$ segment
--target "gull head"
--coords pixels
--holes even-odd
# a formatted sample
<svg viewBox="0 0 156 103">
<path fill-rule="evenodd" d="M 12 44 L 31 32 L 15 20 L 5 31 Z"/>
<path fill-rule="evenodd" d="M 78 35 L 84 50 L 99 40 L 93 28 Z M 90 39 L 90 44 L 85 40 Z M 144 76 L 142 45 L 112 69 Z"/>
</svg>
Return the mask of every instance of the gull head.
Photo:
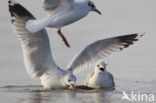
<svg viewBox="0 0 156 103">
<path fill-rule="evenodd" d="M 96 8 L 96 7 L 92 1 L 88 1 L 88 6 L 90 9 L 90 11 L 92 11 L 96 12 L 101 15 L 103 14 Z"/>
<path fill-rule="evenodd" d="M 72 74 L 66 74 L 64 77 L 64 82 L 65 86 L 69 87 L 70 88 L 74 88 L 76 83 L 76 77 Z"/>
<path fill-rule="evenodd" d="M 106 66 L 107 64 L 103 61 L 101 61 L 95 64 L 95 72 L 98 73 L 105 73 L 106 71 Z"/>
</svg>

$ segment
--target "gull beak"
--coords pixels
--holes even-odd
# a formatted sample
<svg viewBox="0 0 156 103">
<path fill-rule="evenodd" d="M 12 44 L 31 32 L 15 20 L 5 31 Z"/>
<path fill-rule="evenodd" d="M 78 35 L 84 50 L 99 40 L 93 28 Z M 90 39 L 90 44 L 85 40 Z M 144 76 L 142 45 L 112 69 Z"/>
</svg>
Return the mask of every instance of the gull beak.
<svg viewBox="0 0 156 103">
<path fill-rule="evenodd" d="M 75 84 L 73 83 L 70 85 L 73 87 L 75 87 Z"/>
<path fill-rule="evenodd" d="M 102 14 L 99 10 L 95 9 L 94 11 L 98 13 L 99 15 L 103 15 Z"/>
<path fill-rule="evenodd" d="M 101 72 L 104 73 L 104 68 L 100 68 Z"/>
<path fill-rule="evenodd" d="M 74 89 L 75 87 L 75 83 L 70 83 L 69 87 L 70 89 Z"/>
</svg>

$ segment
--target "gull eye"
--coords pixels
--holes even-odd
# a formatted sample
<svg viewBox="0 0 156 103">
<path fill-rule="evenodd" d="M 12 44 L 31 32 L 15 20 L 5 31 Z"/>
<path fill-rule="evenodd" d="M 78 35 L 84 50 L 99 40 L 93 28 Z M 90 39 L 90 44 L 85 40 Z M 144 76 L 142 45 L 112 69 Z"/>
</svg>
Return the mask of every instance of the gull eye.
<svg viewBox="0 0 156 103">
<path fill-rule="evenodd" d="M 100 67 L 100 65 L 97 65 L 97 67 Z"/>
<path fill-rule="evenodd" d="M 69 80 L 68 78 L 68 82 L 71 82 L 70 78 Z"/>
<path fill-rule="evenodd" d="M 88 6 L 91 6 L 91 3 L 89 1 Z"/>
<path fill-rule="evenodd" d="M 94 8 L 95 6 L 94 5 L 90 6 Z"/>
</svg>

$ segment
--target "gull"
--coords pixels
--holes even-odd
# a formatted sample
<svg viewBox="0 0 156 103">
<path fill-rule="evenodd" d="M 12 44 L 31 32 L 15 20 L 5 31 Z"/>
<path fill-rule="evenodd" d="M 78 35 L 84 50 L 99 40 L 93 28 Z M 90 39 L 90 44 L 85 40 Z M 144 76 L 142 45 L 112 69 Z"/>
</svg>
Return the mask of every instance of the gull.
<svg viewBox="0 0 156 103">
<path fill-rule="evenodd" d="M 94 11 L 100 14 L 102 13 L 98 10 L 97 9 L 93 2 L 88 0 L 84 0 L 80 2 L 78 2 L 74 0 L 44 0 L 44 4 L 43 6 L 45 11 L 47 11 L 47 17 L 43 18 L 44 19 L 32 20 L 28 20 L 26 23 L 26 28 L 29 32 L 34 33 L 39 31 L 45 28 L 46 27 L 57 28 L 58 30 L 58 34 L 59 34 L 66 45 L 67 47 L 71 47 L 70 46 L 68 42 L 61 31 L 61 29 L 62 27 L 70 24 L 77 21 L 86 16 L 90 11 Z"/>
<path fill-rule="evenodd" d="M 115 87 L 114 78 L 112 74 L 110 72 L 106 71 L 106 66 L 107 64 L 103 61 L 101 61 L 97 63 L 96 62 L 94 72 L 88 75 L 86 81 L 86 86 L 94 88 L 113 88 Z"/>
<path fill-rule="evenodd" d="M 62 88 L 74 87 L 76 81 L 76 77 L 73 75 L 72 71 L 67 70 L 67 71 L 62 69 L 56 65 L 56 64 L 51 53 L 50 45 L 49 40 L 47 33 L 48 32 L 44 29 L 38 32 L 33 35 L 33 34 L 26 30 L 26 21 L 30 19 L 35 19 L 35 17 L 21 5 L 15 1 L 9 0 L 9 11 L 11 15 L 12 18 L 11 22 L 12 21 L 13 30 L 14 30 L 21 43 L 24 58 L 24 62 L 26 69 L 27 73 L 29 74 L 32 79 L 40 79 L 41 83 L 45 89 L 49 89 Z"/>
<path fill-rule="evenodd" d="M 133 44 L 133 42 L 138 40 L 137 38 L 139 34 L 131 34 L 122 36 L 114 37 L 106 39 L 98 40 L 94 42 L 87 46 L 75 55 L 75 57 L 71 60 L 67 66 L 67 68 L 65 69 L 60 68 L 55 62 L 53 58 L 52 52 L 50 48 L 49 38 L 46 30 L 44 29 L 43 29 L 36 33 L 32 33 L 27 30 L 26 29 L 26 22 L 30 19 L 35 19 L 35 17 L 27 10 L 21 5 L 18 3 L 11 0 L 9 0 L 9 11 L 13 20 L 11 20 L 13 28 L 21 44 L 23 53 L 25 67 L 28 74 L 32 79 L 39 79 L 44 88 L 46 89 L 65 88 L 70 88 L 68 87 L 74 88 L 76 84 L 76 78 L 75 74 L 80 72 L 91 66 L 96 62 L 110 55 L 111 54 L 121 50 Z"/>
</svg>

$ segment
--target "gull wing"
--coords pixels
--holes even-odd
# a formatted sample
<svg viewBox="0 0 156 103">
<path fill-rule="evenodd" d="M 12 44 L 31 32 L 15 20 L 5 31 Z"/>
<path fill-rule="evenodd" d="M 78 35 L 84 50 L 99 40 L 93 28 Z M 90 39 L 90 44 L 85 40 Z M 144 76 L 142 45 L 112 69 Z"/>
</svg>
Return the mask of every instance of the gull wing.
<svg viewBox="0 0 156 103">
<path fill-rule="evenodd" d="M 49 15 L 53 15 L 59 12 L 62 12 L 66 10 L 71 10 L 72 6 L 72 4 L 73 0 L 44 0 L 43 7 L 45 10 L 46 12 L 47 10 Z"/>
<path fill-rule="evenodd" d="M 88 86 L 89 86 L 89 82 L 93 75 L 94 75 L 94 71 L 93 73 L 88 74 L 87 79 L 86 77 L 85 85 Z"/>
<path fill-rule="evenodd" d="M 109 79 L 110 77 L 112 81 L 112 86 L 115 87 L 114 78 L 112 74 L 113 73 L 108 72 Z"/>
<path fill-rule="evenodd" d="M 73 10 L 71 9 L 72 5 L 71 4 L 72 0 L 44 0 L 44 6 L 43 6 L 45 10 L 46 12 L 47 10 L 47 15 L 48 17 L 42 19 L 36 20 L 29 20 L 26 24 L 26 28 L 29 32 L 34 33 L 39 31 L 43 29 L 48 26 L 49 26 L 49 23 L 52 19 L 53 17 L 53 19 L 59 17 L 63 17 L 58 15 L 62 14 L 66 14 L 67 12 Z"/>
<path fill-rule="evenodd" d="M 128 47 L 134 43 L 134 42 L 138 40 L 138 36 L 139 37 L 143 35 L 140 35 L 136 33 L 137 34 L 132 34 L 120 36 L 110 38 L 106 39 L 104 39 L 96 41 L 93 43 L 89 45 L 78 53 L 69 63 L 67 67 L 69 70 L 73 71 L 74 75 L 75 74 L 78 72 L 82 71 L 87 68 L 91 68 L 90 67 L 95 65 L 95 63 L 107 57 L 116 52 L 123 50 L 123 49 Z"/>
<path fill-rule="evenodd" d="M 22 48 L 24 57 L 24 61 L 26 68 L 26 69 L 28 73 L 32 78 L 39 77 L 46 71 L 50 68 L 55 68 L 57 67 L 53 59 L 50 48 L 49 39 L 46 30 L 44 29 L 36 33 L 36 35 L 31 33 L 26 30 L 25 23 L 30 19 L 35 19 L 35 17 L 28 11 L 22 6 L 18 3 L 12 0 L 10 0 L 9 3 L 9 11 L 11 15 L 12 19 L 12 23 L 13 29 L 16 33 L 16 34 L 19 39 L 21 43 Z"/>
</svg>

